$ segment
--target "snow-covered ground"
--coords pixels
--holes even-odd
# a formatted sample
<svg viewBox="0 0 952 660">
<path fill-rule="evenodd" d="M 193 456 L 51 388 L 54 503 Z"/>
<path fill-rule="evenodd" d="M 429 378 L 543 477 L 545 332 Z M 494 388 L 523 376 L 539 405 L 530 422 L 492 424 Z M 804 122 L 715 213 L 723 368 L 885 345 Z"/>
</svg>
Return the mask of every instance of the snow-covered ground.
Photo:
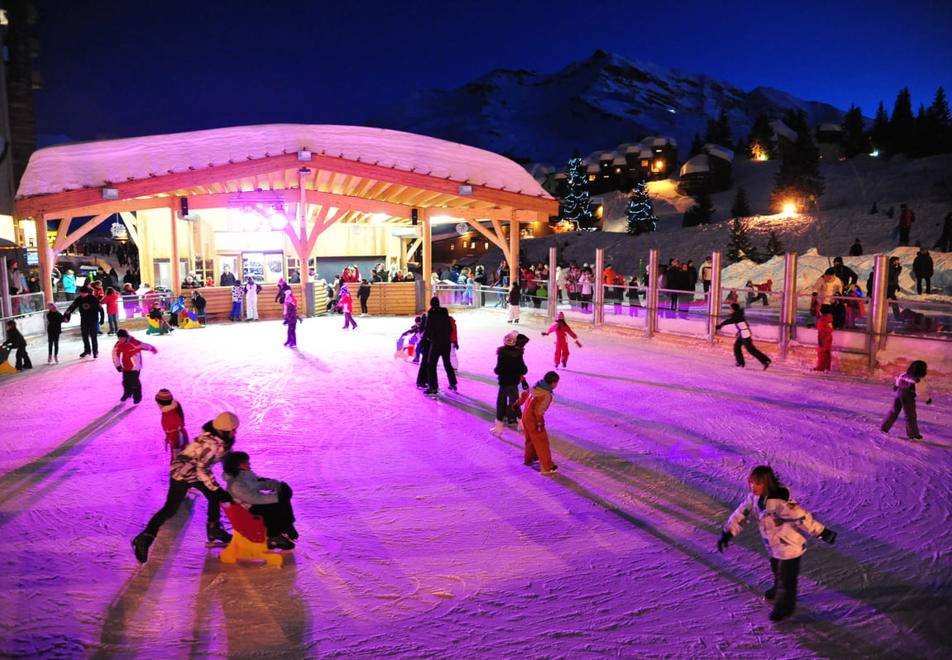
<svg viewBox="0 0 952 660">
<path fill-rule="evenodd" d="M 0 655 L 11 657 L 439 657 L 446 658 L 561 657 L 948 657 L 952 644 L 952 485 L 952 406 L 948 390 L 936 392 L 931 407 L 918 402 L 923 441 L 906 440 L 901 419 L 888 437 L 878 431 L 893 394 L 882 380 L 808 374 L 776 359 L 769 370 L 736 368 L 727 348 L 679 347 L 607 331 L 582 331 L 546 416 L 560 473 L 548 477 L 522 465 L 522 436 L 510 429 L 501 440 L 488 434 L 495 399 L 494 352 L 509 326 L 494 312 L 459 312 L 461 391 L 429 399 L 414 388 L 415 366 L 393 358 L 395 337 L 409 325 L 405 318 L 358 318 L 358 332 L 340 331 L 340 317 L 309 318 L 299 329 L 299 350 L 285 350 L 279 322 L 220 325 L 151 339 L 160 353 L 145 356 L 143 404 L 119 404 L 120 383 L 105 346 L 99 359 L 79 361 L 77 339 L 65 339 L 59 366 L 45 366 L 45 354 L 33 348 L 34 371 L 0 378 L 5 423 L 0 438 L 0 590 Z M 184 405 L 190 436 L 221 410 L 233 410 L 241 419 L 236 448 L 250 452 L 255 471 L 290 482 L 302 539 L 283 567 L 222 564 L 204 544 L 205 500 L 190 500 L 161 531 L 147 565 L 138 566 L 128 543 L 165 499 L 167 468 L 154 393 L 167 386 Z M 793 619 L 773 625 L 761 595 L 768 582 L 768 563 L 756 530 L 748 529 L 721 555 L 714 548 L 719 526 L 743 496 L 749 469 L 765 461 L 773 465 L 804 507 L 840 534 L 834 547 L 814 542 L 803 560 L 800 601 Z M 531 337 L 526 357 L 533 382 L 551 366 L 552 344 L 531 321 L 518 327 Z"/>
</svg>

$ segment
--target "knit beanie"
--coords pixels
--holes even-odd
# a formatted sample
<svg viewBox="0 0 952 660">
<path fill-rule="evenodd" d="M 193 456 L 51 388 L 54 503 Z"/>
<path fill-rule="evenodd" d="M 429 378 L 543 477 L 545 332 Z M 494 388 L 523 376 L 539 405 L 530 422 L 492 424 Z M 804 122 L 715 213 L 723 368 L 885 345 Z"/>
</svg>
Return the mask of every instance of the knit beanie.
<svg viewBox="0 0 952 660">
<path fill-rule="evenodd" d="M 516 344 L 516 340 L 519 334 L 517 331 L 512 331 L 504 336 L 504 344 L 507 346 L 513 346 Z"/>
<path fill-rule="evenodd" d="M 169 404 L 173 401 L 173 397 L 170 391 L 166 389 L 160 389 L 157 394 L 155 398 L 156 402 L 165 405 Z"/>
</svg>

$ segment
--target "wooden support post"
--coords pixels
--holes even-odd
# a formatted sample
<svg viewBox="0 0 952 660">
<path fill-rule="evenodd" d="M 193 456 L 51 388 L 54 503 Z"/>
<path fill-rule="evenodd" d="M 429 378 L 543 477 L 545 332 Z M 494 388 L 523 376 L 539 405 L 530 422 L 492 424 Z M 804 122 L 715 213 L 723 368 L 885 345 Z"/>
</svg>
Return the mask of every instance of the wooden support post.
<svg viewBox="0 0 952 660">
<path fill-rule="evenodd" d="M 647 335 L 650 339 L 657 330 L 658 298 L 658 284 L 659 280 L 658 267 L 659 252 L 656 248 L 649 251 L 649 276 L 646 305 L 647 319 Z"/>
<path fill-rule="evenodd" d="M 171 249 L 170 266 L 172 283 L 170 287 L 174 297 L 178 297 L 180 290 L 180 283 L 178 274 L 179 262 L 179 255 L 177 233 L 176 204 L 178 204 L 177 198 L 172 198 L 172 203 L 168 208 L 170 217 L 171 239 Z"/>
<path fill-rule="evenodd" d="M 54 294 L 51 277 L 54 264 L 54 256 L 47 237 L 46 222 L 42 213 L 39 213 L 34 219 L 38 257 L 40 268 L 40 281 L 42 285 L 42 290 L 44 294 L 45 304 L 54 301 Z"/>
</svg>

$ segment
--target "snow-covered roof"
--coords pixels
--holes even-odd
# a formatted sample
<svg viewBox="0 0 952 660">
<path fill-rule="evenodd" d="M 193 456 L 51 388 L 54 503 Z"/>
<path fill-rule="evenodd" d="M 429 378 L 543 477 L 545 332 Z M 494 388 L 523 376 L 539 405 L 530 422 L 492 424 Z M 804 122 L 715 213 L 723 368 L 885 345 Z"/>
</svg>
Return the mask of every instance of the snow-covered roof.
<svg viewBox="0 0 952 660">
<path fill-rule="evenodd" d="M 840 124 L 832 122 L 823 122 L 816 128 L 820 132 L 842 132 L 843 128 Z"/>
<path fill-rule="evenodd" d="M 681 166 L 679 173 L 682 177 L 687 174 L 707 172 L 710 171 L 709 161 L 709 157 L 706 153 L 702 153 L 691 158 Z"/>
<path fill-rule="evenodd" d="M 666 136 L 650 136 L 642 139 L 642 144 L 649 148 L 658 147 L 662 147 L 669 145 L 677 148 L 677 142 L 674 138 Z"/>
<path fill-rule="evenodd" d="M 467 183 L 543 198 L 552 199 L 524 168 L 503 156 L 484 150 L 435 138 L 386 129 L 336 125 L 273 124 L 223 128 L 171 134 L 69 144 L 36 150 L 31 157 L 17 192 L 17 199 L 85 188 L 93 188 L 292 153 L 306 151 Z"/>
<path fill-rule="evenodd" d="M 778 137 L 782 137 L 791 142 L 795 142 L 797 138 L 797 134 L 783 122 L 780 120 L 774 120 L 768 123 L 771 128 Z"/>
<path fill-rule="evenodd" d="M 709 144 L 704 145 L 705 152 L 711 156 L 719 158 L 728 162 L 732 162 L 734 158 L 734 153 L 732 150 L 717 144 Z"/>
</svg>

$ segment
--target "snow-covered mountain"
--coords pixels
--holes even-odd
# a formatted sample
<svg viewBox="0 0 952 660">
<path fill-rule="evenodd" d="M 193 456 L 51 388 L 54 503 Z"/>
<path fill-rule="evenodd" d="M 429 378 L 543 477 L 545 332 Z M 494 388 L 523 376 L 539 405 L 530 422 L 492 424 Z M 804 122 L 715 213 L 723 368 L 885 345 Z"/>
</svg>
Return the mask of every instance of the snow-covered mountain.
<svg viewBox="0 0 952 660">
<path fill-rule="evenodd" d="M 455 90 L 420 90 L 369 118 L 368 125 L 407 131 L 446 139 L 504 154 L 522 163 L 539 162 L 560 168 L 577 151 L 583 155 L 598 149 L 611 149 L 621 143 L 636 142 L 649 134 L 675 137 L 683 159 L 696 133 L 703 136 L 709 119 L 717 119 L 722 109 L 726 111 L 734 139 L 745 137 L 759 114 L 778 118 L 788 108 L 803 109 L 810 124 L 841 120 L 844 112 L 828 104 L 806 101 L 772 88 L 759 87 L 747 93 L 733 84 L 704 75 L 668 68 L 598 50 L 589 58 L 569 65 L 554 74 L 522 70 L 496 70 Z"/>
</svg>

